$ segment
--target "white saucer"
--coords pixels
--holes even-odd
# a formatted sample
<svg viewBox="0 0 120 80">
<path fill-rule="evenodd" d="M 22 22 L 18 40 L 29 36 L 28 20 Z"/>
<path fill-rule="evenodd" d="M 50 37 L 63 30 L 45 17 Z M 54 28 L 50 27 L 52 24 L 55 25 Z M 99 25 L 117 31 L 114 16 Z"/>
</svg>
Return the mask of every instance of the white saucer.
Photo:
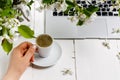
<svg viewBox="0 0 120 80">
<path fill-rule="evenodd" d="M 33 63 L 35 65 L 42 67 L 48 67 L 53 65 L 58 61 L 62 54 L 62 50 L 60 46 L 57 42 L 54 41 L 53 46 L 53 47 L 49 56 L 45 58 L 40 57 L 38 53 L 35 54 L 35 59 Z"/>
</svg>

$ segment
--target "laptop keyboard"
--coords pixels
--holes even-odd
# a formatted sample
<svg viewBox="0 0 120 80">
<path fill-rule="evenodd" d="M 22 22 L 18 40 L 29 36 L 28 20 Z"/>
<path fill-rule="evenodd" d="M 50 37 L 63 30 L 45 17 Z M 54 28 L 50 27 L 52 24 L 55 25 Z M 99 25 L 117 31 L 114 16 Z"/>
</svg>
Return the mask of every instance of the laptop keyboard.
<svg viewBox="0 0 120 80">
<path fill-rule="evenodd" d="M 104 3 L 99 3 L 95 2 L 98 0 L 93 0 L 90 2 L 86 3 L 86 1 L 84 0 L 85 1 L 80 0 L 76 0 L 76 3 L 79 5 L 81 5 L 85 8 L 89 8 L 89 7 L 94 5 L 95 6 L 99 8 L 100 9 L 96 12 L 97 16 L 118 16 L 119 14 L 118 9 L 115 7 L 116 1 L 108 0 L 104 1 Z M 62 11 L 58 12 L 56 8 L 54 8 L 53 15 L 54 16 L 74 16 L 75 15 L 74 12 L 74 8 L 72 8 L 67 12 L 69 13 L 65 13 Z M 111 10 L 111 6 L 115 6 L 112 8 Z M 88 5 L 88 3 L 89 3 L 89 4 Z"/>
</svg>

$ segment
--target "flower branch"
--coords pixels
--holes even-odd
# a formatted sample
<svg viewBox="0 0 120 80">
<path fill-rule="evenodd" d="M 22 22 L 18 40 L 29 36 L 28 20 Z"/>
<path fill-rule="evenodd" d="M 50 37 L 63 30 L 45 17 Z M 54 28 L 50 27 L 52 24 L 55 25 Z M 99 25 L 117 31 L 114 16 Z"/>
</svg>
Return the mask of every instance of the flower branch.
<svg viewBox="0 0 120 80">
<path fill-rule="evenodd" d="M 30 21 L 27 16 L 23 10 L 23 5 L 25 9 L 26 7 L 28 11 L 31 9 L 31 6 L 33 2 L 33 0 L 25 1 L 27 0 L 0 0 L 0 31 L 1 45 L 4 50 L 8 55 L 9 53 L 12 49 L 13 45 L 13 43 L 20 35 L 26 38 L 34 38 L 34 34 L 33 30 L 30 29 L 29 26 L 25 25 L 23 25 L 22 26 L 21 21 L 24 21 L 24 19 L 22 19 L 22 15 L 27 21 Z"/>
</svg>

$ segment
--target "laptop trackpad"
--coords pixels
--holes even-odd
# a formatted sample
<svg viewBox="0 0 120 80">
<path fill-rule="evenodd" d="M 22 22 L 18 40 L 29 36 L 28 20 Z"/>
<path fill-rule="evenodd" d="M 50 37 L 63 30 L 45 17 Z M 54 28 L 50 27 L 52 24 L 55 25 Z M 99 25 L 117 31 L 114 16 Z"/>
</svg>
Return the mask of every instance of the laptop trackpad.
<svg viewBox="0 0 120 80">
<path fill-rule="evenodd" d="M 106 38 L 107 36 L 107 29 L 106 20 L 104 19 L 95 19 L 93 22 L 86 24 L 82 26 L 78 26 L 77 29 L 79 39 L 80 38 Z"/>
</svg>

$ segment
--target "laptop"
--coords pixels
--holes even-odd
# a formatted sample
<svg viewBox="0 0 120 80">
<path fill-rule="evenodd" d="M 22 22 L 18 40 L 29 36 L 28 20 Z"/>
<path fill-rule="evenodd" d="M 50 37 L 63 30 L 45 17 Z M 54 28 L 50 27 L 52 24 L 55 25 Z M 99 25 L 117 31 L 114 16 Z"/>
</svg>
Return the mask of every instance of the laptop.
<svg viewBox="0 0 120 80">
<path fill-rule="evenodd" d="M 97 0 L 91 0 L 90 4 L 88 4 L 84 1 L 86 0 L 76 0 L 77 4 L 81 4 L 82 6 L 86 8 L 90 6 L 91 4 L 99 7 L 99 9 L 96 13 L 97 16 L 94 21 L 91 22 L 87 24 L 85 24 L 81 26 L 76 26 L 76 22 L 72 22 L 67 18 L 70 16 L 69 13 L 67 15 L 56 12 L 58 11 L 54 9 L 55 10 L 49 10 L 45 11 L 45 33 L 49 34 L 55 38 L 61 38 L 68 39 L 72 38 L 73 40 L 73 38 L 78 39 L 76 38 L 80 39 L 84 39 L 88 38 L 93 39 L 119 39 L 120 37 L 119 29 L 120 27 L 120 20 L 118 12 L 118 9 L 116 8 L 112 8 L 114 9 L 110 10 L 110 7 L 116 3 L 115 0 L 113 3 L 112 0 L 107 0 L 103 2 L 105 3 L 101 3 L 97 4 L 96 3 Z"/>
</svg>

